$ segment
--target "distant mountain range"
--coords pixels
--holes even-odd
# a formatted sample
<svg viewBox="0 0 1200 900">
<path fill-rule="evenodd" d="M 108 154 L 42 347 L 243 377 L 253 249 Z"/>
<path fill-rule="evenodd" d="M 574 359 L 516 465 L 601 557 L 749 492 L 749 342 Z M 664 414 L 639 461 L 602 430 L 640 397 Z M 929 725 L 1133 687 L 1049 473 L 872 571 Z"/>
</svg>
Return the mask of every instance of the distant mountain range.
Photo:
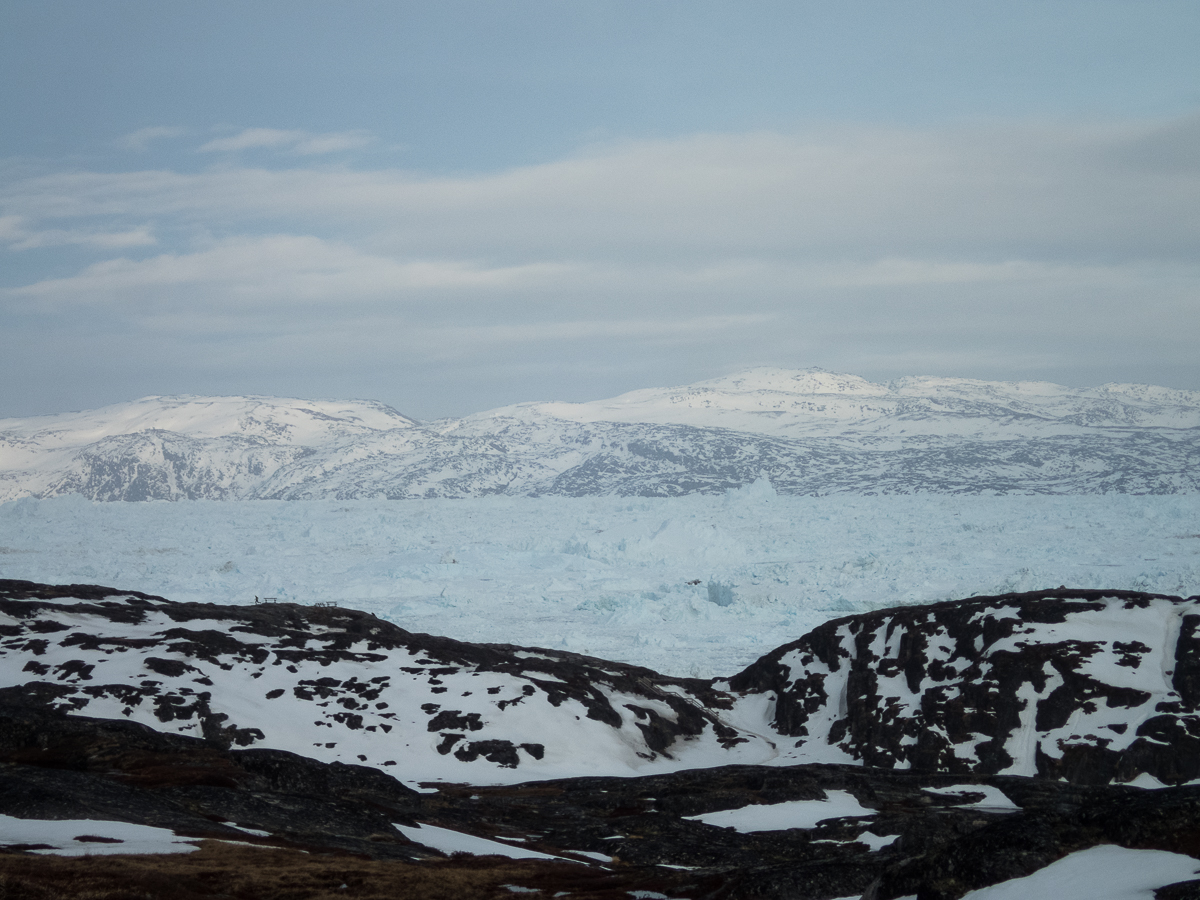
<svg viewBox="0 0 1200 900">
<path fill-rule="evenodd" d="M 315 499 L 626 495 L 657 496 L 721 492 L 767 478 L 780 493 L 805 495 L 939 493 L 1017 494 L 1180 493 L 1200 491 L 1200 392 L 1121 383 L 1079 390 L 1041 382 L 992 382 L 945 378 L 906 378 L 884 384 L 818 370 L 759 369 L 682 387 L 642 390 L 590 403 L 535 402 L 515 405 L 469 416 L 421 423 L 375 401 L 311 401 L 265 397 L 150 397 L 93 411 L 0 421 L 0 501 L 76 493 L 95 500 L 200 499 Z"/>
</svg>

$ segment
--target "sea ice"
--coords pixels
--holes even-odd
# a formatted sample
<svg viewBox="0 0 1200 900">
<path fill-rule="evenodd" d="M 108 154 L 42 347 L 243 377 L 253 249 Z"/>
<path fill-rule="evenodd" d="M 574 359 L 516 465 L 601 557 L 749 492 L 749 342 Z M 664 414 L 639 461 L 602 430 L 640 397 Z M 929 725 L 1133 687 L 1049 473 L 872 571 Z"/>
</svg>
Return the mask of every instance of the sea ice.
<svg viewBox="0 0 1200 900">
<path fill-rule="evenodd" d="M 1128 589 L 1185 595 L 1200 593 L 1200 497 L 1190 495 L 790 497 L 753 485 L 720 496 L 692 495 L 667 499 L 602 497 L 379 501 L 210 501 L 95 503 L 76 497 L 0 503 L 0 577 L 55 583 L 96 583 L 184 600 L 234 604 L 270 598 L 299 603 L 336 603 L 372 612 L 412 631 L 442 634 L 462 640 L 544 646 L 642 665 L 679 676 L 726 676 L 830 618 L 883 607 L 1052 587 Z"/>
</svg>

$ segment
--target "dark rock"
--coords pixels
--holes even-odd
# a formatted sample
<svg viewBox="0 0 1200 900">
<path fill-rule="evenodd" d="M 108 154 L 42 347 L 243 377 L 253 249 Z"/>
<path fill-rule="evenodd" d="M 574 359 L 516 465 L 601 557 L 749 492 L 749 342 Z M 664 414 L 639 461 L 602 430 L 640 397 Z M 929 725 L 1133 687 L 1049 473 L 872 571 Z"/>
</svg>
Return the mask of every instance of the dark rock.
<svg viewBox="0 0 1200 900">
<path fill-rule="evenodd" d="M 1151 649 L 1139 641 L 1125 641 L 1120 618 L 1160 626 L 1165 640 L 1178 609 L 1194 607 L 1194 600 L 1124 591 L 1069 590 L 1064 588 L 877 611 L 827 622 L 796 641 L 776 649 L 727 682 L 732 692 L 771 694 L 776 700 L 772 727 L 782 735 L 835 746 L 869 766 L 906 766 L 931 771 L 997 773 L 1015 766 L 1035 766 L 1039 775 L 1087 783 L 1127 781 L 1144 772 L 1173 785 L 1200 777 L 1200 686 L 1200 615 L 1186 615 L 1175 647 L 1174 700 L 1138 687 L 1102 681 L 1087 667 L 1095 660 L 1106 660 L 1132 673 Z M 1072 722 L 1109 710 L 1129 710 L 1129 720 L 1144 730 L 1128 735 L 1128 724 L 1102 717 L 1104 732 L 1049 736 Z M 1073 623 L 1107 615 L 1113 623 L 1109 640 L 1078 639 Z M 1031 759 L 1017 736 L 1034 731 L 1037 743 Z M 1077 633 L 1095 635 L 1089 625 Z M 1147 710 L 1162 713 L 1146 720 Z M 813 721 L 828 722 L 816 730 Z"/>
<path fill-rule="evenodd" d="M 1106 843 L 1200 856 L 1200 786 L 1182 784 L 1200 776 L 1200 615 L 1185 614 L 1197 598 L 1062 589 L 882 611 L 833 621 L 764 657 L 727 683 L 666 678 L 648 670 L 550 650 L 471 644 L 411 633 L 357 611 L 276 604 L 249 607 L 184 604 L 96 587 L 51 587 L 0 581 L 0 607 L 13 618 L 0 637 L 10 671 L 30 680 L 0 688 L 0 813 L 31 818 L 110 818 L 174 829 L 181 834 L 241 840 L 382 859 L 419 860 L 442 855 L 405 840 L 392 823 L 437 825 L 574 859 L 603 874 L 605 890 L 689 897 L 823 900 L 851 896 L 956 900 L 968 891 L 1026 875 L 1073 852 Z M 415 793 L 380 768 L 311 759 L 264 745 L 259 723 L 230 721 L 211 681 L 234 664 L 265 674 L 252 696 L 318 716 L 313 744 L 327 750 L 371 730 L 372 740 L 397 727 L 385 766 L 403 776 L 403 742 L 437 741 L 438 765 L 532 766 L 551 755 L 549 728 L 525 742 L 489 737 L 489 712 L 542 704 L 541 713 L 612 725 L 649 760 L 672 757 L 698 735 L 734 751 L 751 738 L 720 717 L 747 694 L 771 694 L 776 700 L 772 727 L 784 753 L 835 744 L 859 765 L 733 765 L 624 778 L 570 778 L 491 787 L 442 784 L 435 793 Z M 846 791 L 871 815 L 823 820 L 815 827 L 744 833 L 694 818 L 723 810 L 822 799 Z M 1127 680 L 1150 677 L 1145 659 L 1158 651 L 1115 627 L 1111 637 L 1096 633 L 1097 616 L 1119 624 L 1125 614 L 1182 618 L 1171 684 L 1154 695 Z M 431 694 L 464 677 L 480 680 L 446 698 L 384 713 L 379 699 L 398 678 Z M 122 681 L 103 674 L 111 653 L 141 661 L 149 678 Z M 154 619 L 166 624 L 155 638 L 127 638 L 121 628 Z M 99 701 L 120 704 L 127 721 L 80 716 Z M 1177 786 L 1148 791 L 1116 784 L 1146 773 Z M 1159 889 L 1166 900 L 1195 896 L 1196 881 Z M 995 789 L 1018 808 L 972 807 Z M 74 623 L 90 617 L 104 628 L 47 628 L 69 613 Z M 1018 762 L 1032 777 L 997 774 Z M 380 676 L 379 659 L 404 662 Z M 227 823 L 269 833 L 255 838 Z M 486 679 L 506 675 L 502 691 Z"/>
</svg>

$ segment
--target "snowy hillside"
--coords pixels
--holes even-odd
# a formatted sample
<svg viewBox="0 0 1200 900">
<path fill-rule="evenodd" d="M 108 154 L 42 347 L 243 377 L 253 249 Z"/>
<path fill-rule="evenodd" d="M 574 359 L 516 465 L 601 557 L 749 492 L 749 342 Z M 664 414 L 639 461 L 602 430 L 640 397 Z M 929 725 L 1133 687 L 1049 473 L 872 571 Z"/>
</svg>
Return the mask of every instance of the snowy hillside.
<svg viewBox="0 0 1200 900">
<path fill-rule="evenodd" d="M 783 494 L 967 493 L 972 494 L 1187 493 L 1200 490 L 1200 393 L 1134 384 L 1077 390 L 1045 383 L 996 383 L 944 378 L 906 378 L 886 385 L 825 372 L 755 369 L 742 374 L 677 388 L 644 390 L 592 403 L 529 403 L 422 425 L 381 404 L 362 401 L 340 403 L 266 398 L 152 397 L 91 412 L 0 421 L 0 501 L 75 493 L 97 500 L 194 499 L 319 499 L 511 496 L 664 496 L 722 492 L 766 477 Z"/>
<path fill-rule="evenodd" d="M 91 498 L 127 500 L 193 498 L 224 499 L 249 495 L 266 477 L 312 452 L 313 447 L 339 446 L 373 432 L 396 432 L 415 427 L 414 421 L 381 404 L 369 401 L 332 402 L 256 397 L 149 397 L 92 411 L 0 421 L 0 501 L 23 496 L 49 496 L 78 493 Z"/>
<path fill-rule="evenodd" d="M 188 603 L 88 586 L 55 587 L 0 581 L 0 688 L 77 715 L 137 722 L 219 745 L 264 747 L 377 768 L 409 782 L 509 783 L 556 777 L 651 774 L 732 764 L 844 763 L 935 772 L 1036 775 L 1085 783 L 1143 781 L 1176 784 L 1200 778 L 1200 600 L 1129 592 L 1055 590 L 887 610 L 831 621 L 725 680 L 676 679 L 645 669 L 554 650 L 466 642 L 412 633 L 362 611 L 291 604 L 236 606 Z"/>
<path fill-rule="evenodd" d="M 1085 783 L 1132 780 L 1145 772 L 1162 781 L 1176 783 L 1200 778 L 1200 598 L 1064 589 L 887 610 L 829 622 L 716 686 L 736 692 L 752 723 L 766 709 L 774 742 L 793 745 L 780 760 L 863 763 L 886 768 L 1035 775 Z"/>
<path fill-rule="evenodd" d="M 531 423 L 551 419 L 582 423 L 608 422 L 683 425 L 783 437 L 911 437 L 917 435 L 983 439 L 1026 438 L 1093 433 L 1096 429 L 1151 428 L 1187 429 L 1200 427 L 1200 391 L 1182 391 L 1152 386 L 1110 384 L 1098 388 L 1074 389 L 1045 382 L 987 382 L 967 379 L 911 377 L 880 385 L 859 377 L 812 370 L 790 370 L 764 367 L 683 387 L 639 390 L 607 400 L 584 403 L 525 403 L 471 416 L 450 426 L 452 431 L 487 432 L 492 420 L 513 420 Z"/>
</svg>

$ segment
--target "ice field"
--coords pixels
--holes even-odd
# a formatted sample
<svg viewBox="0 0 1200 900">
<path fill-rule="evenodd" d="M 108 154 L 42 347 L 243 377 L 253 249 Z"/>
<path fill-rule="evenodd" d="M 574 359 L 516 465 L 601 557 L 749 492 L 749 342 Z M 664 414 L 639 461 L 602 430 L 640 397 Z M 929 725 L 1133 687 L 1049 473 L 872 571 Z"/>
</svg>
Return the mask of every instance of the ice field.
<svg viewBox="0 0 1200 900">
<path fill-rule="evenodd" d="M 695 495 L 669 499 L 597 497 L 387 501 L 267 501 L 95 503 L 76 497 L 0 503 L 0 577 L 55 583 L 98 583 L 186 600 L 249 604 L 256 597 L 303 603 L 335 602 L 375 613 L 407 629 L 463 639 L 551 647 L 644 665 L 671 675 L 726 676 L 827 619 L 880 607 L 1058 586 L 1144 590 L 1187 596 L 1200 593 L 1200 495 L 787 497 L 760 483 L 720 496 Z"/>
</svg>

